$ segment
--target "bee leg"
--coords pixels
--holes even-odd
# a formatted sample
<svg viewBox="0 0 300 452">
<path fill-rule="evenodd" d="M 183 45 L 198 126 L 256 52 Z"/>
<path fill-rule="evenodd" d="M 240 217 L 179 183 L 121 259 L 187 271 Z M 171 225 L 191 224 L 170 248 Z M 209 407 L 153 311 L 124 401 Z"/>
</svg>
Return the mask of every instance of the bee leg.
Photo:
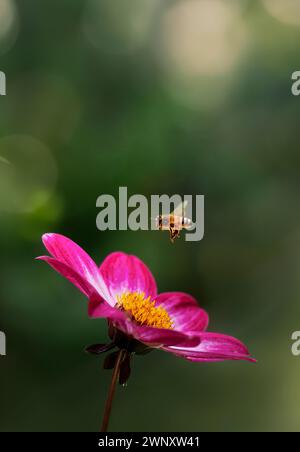
<svg viewBox="0 0 300 452">
<path fill-rule="evenodd" d="M 174 229 L 170 228 L 170 238 L 172 243 L 174 243 L 175 239 L 179 237 L 179 231 Z"/>
<path fill-rule="evenodd" d="M 180 237 L 180 233 L 179 230 L 175 230 L 173 233 L 173 235 L 174 241 L 175 239 Z"/>
</svg>

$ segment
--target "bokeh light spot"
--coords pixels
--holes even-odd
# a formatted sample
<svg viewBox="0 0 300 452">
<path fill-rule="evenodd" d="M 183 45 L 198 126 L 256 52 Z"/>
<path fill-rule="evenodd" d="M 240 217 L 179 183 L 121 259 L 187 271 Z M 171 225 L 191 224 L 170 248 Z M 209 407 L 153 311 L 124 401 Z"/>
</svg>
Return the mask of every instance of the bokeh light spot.
<svg viewBox="0 0 300 452">
<path fill-rule="evenodd" d="M 14 0 L 1 0 L 0 3 L 0 55 L 8 51 L 14 43 L 17 37 L 19 29 L 19 20 L 18 11 Z"/>
<path fill-rule="evenodd" d="M 213 109 L 221 105 L 226 98 L 230 79 L 227 75 L 234 70 L 242 52 L 246 47 L 248 40 L 247 30 L 242 14 L 244 4 L 234 0 L 223 1 L 219 0 L 187 0 L 177 2 L 167 10 L 162 21 L 162 45 L 159 51 L 163 69 L 166 77 L 166 86 L 172 96 L 181 103 L 193 108 Z"/>
<path fill-rule="evenodd" d="M 177 70 L 185 75 L 190 75 L 203 74 L 207 75 L 219 73 L 223 73 L 229 70 L 238 57 L 243 45 L 243 35 L 240 20 L 240 9 L 236 1 L 230 1 L 226 2 L 219 0 L 187 0 L 178 3 L 166 13 L 164 24 L 164 44 L 165 56 L 173 65 Z"/>
<path fill-rule="evenodd" d="M 262 0 L 265 7 L 269 14 L 280 21 L 292 25 L 300 25 L 300 0 Z"/>
<path fill-rule="evenodd" d="M 50 151 L 44 144 L 29 136 L 21 135 L 12 135 L 0 139 L 0 154 L 2 158 L 0 165 L 0 212 L 29 212 L 33 209 L 37 208 L 37 203 L 42 204 L 46 202 L 52 194 L 55 187 L 57 176 L 57 169 L 55 161 Z M 5 163 L 6 160 L 9 164 Z"/>
<path fill-rule="evenodd" d="M 100 50 L 120 54 L 134 51 L 144 43 L 150 30 L 157 10 L 162 1 L 158 0 L 90 0 L 87 5 L 83 20 L 83 31 L 88 40 L 92 45 Z"/>
</svg>

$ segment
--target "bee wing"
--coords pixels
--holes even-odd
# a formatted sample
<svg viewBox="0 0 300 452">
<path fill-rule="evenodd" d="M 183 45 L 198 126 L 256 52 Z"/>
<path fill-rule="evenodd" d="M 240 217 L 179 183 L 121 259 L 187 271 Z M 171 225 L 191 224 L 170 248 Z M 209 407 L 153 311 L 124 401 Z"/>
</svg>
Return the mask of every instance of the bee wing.
<svg viewBox="0 0 300 452">
<path fill-rule="evenodd" d="M 187 208 L 188 201 L 183 201 L 185 202 L 180 203 L 175 209 L 172 213 L 171 215 L 183 217 L 185 216 L 186 206 Z"/>
</svg>

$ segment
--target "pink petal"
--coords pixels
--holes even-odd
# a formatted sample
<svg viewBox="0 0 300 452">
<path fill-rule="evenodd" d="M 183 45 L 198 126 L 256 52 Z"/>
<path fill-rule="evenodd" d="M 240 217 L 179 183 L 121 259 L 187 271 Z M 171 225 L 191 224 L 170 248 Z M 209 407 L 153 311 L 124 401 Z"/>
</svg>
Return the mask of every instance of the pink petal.
<svg viewBox="0 0 300 452">
<path fill-rule="evenodd" d="M 174 322 L 174 328 L 179 331 L 191 332 L 192 331 L 205 331 L 209 322 L 208 314 L 202 309 L 198 305 L 197 301 L 191 296 L 187 294 L 179 292 L 171 292 L 167 293 L 163 293 L 158 295 L 156 299 L 156 306 L 161 306 L 166 309 L 166 310 Z"/>
<path fill-rule="evenodd" d="M 130 338 L 133 338 L 150 346 L 157 347 L 176 345 L 191 347 L 195 346 L 199 344 L 199 340 L 198 336 L 185 334 L 179 331 L 155 328 L 144 326 L 140 326 L 130 319 L 127 313 L 109 305 L 101 300 L 97 294 L 93 294 L 90 299 L 88 311 L 90 317 L 97 318 L 106 318 L 112 322 L 114 326 L 125 334 Z"/>
<path fill-rule="evenodd" d="M 92 318 L 105 318 L 114 322 L 122 322 L 126 323 L 130 322 L 128 315 L 123 311 L 114 307 L 103 301 L 103 300 L 99 295 L 94 293 L 89 300 L 88 311 L 88 315 Z"/>
<path fill-rule="evenodd" d="M 194 347 L 167 347 L 165 350 L 192 361 L 199 362 L 212 362 L 228 360 L 246 360 L 256 362 L 250 355 L 248 350 L 244 344 L 238 340 L 230 336 L 214 333 L 205 333 L 205 332 L 198 335 L 200 342 L 198 346 Z"/>
<path fill-rule="evenodd" d="M 150 327 L 142 326 L 135 326 L 132 333 L 137 340 L 153 347 L 165 347 L 169 346 L 174 345 L 185 347 L 191 347 L 195 346 L 199 344 L 199 340 L 198 336 L 185 334 L 179 331 L 167 329 L 154 328 Z"/>
<path fill-rule="evenodd" d="M 56 259 L 70 268 L 96 289 L 99 294 L 109 302 L 113 302 L 112 301 L 102 277 L 96 264 L 86 252 L 73 241 L 59 234 L 45 234 L 43 237 L 43 243 L 51 255 Z"/>
<path fill-rule="evenodd" d="M 147 296 L 156 297 L 157 291 L 155 280 L 152 274 L 145 264 L 141 260 L 134 256 L 119 252 L 116 252 L 109 255 L 104 261 L 100 267 L 101 274 L 112 296 L 114 297 L 119 294 L 123 293 L 127 291 L 134 292 L 142 292 Z"/>
<path fill-rule="evenodd" d="M 42 260 L 46 262 L 54 269 L 63 276 L 75 285 L 82 292 L 88 297 L 91 297 L 95 290 L 95 289 L 87 280 L 77 273 L 70 267 L 64 263 L 54 258 L 46 256 L 36 258 L 39 260 Z"/>
<path fill-rule="evenodd" d="M 130 318 L 128 313 L 112 306 L 105 302 L 103 303 L 101 299 L 98 294 L 93 294 L 89 301 L 88 310 L 88 315 L 92 318 L 104 318 L 108 320 L 113 324 L 115 328 L 121 331 L 128 336 L 129 339 L 134 337 L 133 331 L 136 325 Z"/>
</svg>

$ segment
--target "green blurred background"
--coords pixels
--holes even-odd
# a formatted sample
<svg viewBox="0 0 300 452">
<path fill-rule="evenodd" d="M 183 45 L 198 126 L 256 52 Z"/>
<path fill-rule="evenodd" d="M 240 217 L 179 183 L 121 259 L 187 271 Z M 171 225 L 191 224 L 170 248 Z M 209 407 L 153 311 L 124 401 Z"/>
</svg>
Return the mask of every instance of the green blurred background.
<svg viewBox="0 0 300 452">
<path fill-rule="evenodd" d="M 40 238 L 44 232 L 61 232 L 79 243 L 99 262 L 111 251 L 120 250 L 138 255 L 151 267 L 161 291 L 177 290 L 191 292 L 211 316 L 210 330 L 232 334 L 246 343 L 258 361 L 257 365 L 240 362 L 201 365 L 187 362 L 159 351 L 135 359 L 132 377 L 126 389 L 118 388 L 111 425 L 112 431 L 253 431 L 300 430 L 300 360 L 291 355 L 291 332 L 300 329 L 300 295 L 299 130 L 300 98 L 291 96 L 291 74 L 299 69 L 300 9 L 297 0 L 28 0 L 0 0 L 0 69 L 7 75 L 7 97 L 0 97 L 0 329 L 7 334 L 7 357 L 0 357 L 0 431 L 96 431 L 100 424 L 110 373 L 101 369 L 103 359 L 84 354 L 85 345 L 107 341 L 106 321 L 88 320 L 85 297 L 35 257 L 44 253 Z M 186 242 L 182 239 L 172 246 L 166 234 L 154 232 L 99 232 L 96 228 L 96 199 L 102 192 L 117 195 L 119 186 L 128 186 L 129 194 L 205 194 L 205 239 L 201 242 Z"/>
</svg>

